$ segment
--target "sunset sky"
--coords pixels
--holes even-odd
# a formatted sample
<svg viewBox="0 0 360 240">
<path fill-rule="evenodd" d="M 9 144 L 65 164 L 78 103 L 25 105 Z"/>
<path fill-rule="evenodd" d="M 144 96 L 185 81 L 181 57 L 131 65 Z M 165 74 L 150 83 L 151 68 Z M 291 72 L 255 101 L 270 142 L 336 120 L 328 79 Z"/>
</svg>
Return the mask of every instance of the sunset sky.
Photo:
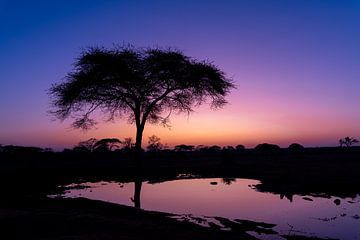
<svg viewBox="0 0 360 240">
<path fill-rule="evenodd" d="M 232 1 L 228 0 L 208 1 L 185 0 L 173 1 L 106 1 L 102 0 L 50 1 L 32 1 L 0 0 L 0 145 L 13 144 L 30 146 L 51 147 L 55 149 L 70 148 L 79 141 L 94 137 L 98 138 L 113 137 L 121 139 L 135 136 L 135 127 L 122 120 L 111 123 L 99 124 L 96 129 L 85 132 L 70 128 L 71 121 L 55 121 L 47 112 L 50 108 L 50 100 L 47 91 L 53 83 L 60 82 L 73 67 L 74 60 L 85 47 L 92 46 L 111 47 L 115 44 L 132 44 L 139 47 L 176 47 L 187 55 L 200 60 L 209 59 L 235 81 L 237 87 L 228 97 L 229 104 L 222 109 L 213 112 L 206 104 L 190 115 L 173 115 L 171 129 L 147 125 L 143 142 L 146 146 L 148 136 L 154 134 L 160 137 L 163 143 L 173 146 L 178 144 L 231 145 L 243 144 L 248 148 L 260 143 L 269 142 L 285 147 L 294 142 L 309 146 L 336 146 L 340 137 L 351 136 L 360 139 L 360 1 L 328 0 L 271 1 L 265 0 Z"/>
</svg>

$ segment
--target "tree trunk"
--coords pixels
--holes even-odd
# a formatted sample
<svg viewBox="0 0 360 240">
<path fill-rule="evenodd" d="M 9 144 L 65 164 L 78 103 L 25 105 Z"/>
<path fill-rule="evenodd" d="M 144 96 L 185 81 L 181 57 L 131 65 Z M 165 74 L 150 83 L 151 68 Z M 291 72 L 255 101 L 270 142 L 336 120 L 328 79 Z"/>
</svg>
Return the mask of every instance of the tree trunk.
<svg viewBox="0 0 360 240">
<path fill-rule="evenodd" d="M 137 126 L 136 136 L 136 140 L 135 147 L 136 151 L 138 154 L 142 152 L 142 139 L 144 127 L 140 126 Z"/>
<path fill-rule="evenodd" d="M 137 167 L 139 172 L 141 172 L 142 164 L 142 159 L 143 155 L 142 148 L 142 139 L 144 127 L 140 125 L 141 126 L 137 126 L 136 136 L 135 149 L 135 157 L 136 167 Z"/>
<path fill-rule="evenodd" d="M 134 204 L 134 207 L 139 208 L 141 208 L 141 202 L 140 198 L 141 194 L 142 181 L 140 179 L 136 179 L 138 180 L 135 180 L 134 185 L 134 196 L 133 200 Z"/>
</svg>

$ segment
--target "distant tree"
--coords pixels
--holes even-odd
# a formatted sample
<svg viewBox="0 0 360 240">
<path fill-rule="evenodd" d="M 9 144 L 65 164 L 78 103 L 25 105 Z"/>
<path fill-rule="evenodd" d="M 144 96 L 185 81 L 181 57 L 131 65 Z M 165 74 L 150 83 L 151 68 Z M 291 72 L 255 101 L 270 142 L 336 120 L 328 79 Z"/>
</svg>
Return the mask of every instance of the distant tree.
<svg viewBox="0 0 360 240">
<path fill-rule="evenodd" d="M 355 144 L 359 142 L 357 139 L 350 137 L 346 137 L 344 138 L 339 140 L 340 147 L 342 147 L 344 144 L 346 147 L 350 147 Z"/>
<path fill-rule="evenodd" d="M 264 144 L 260 144 L 255 147 L 255 150 L 260 153 L 275 153 L 279 151 L 280 149 L 280 147 L 278 145 L 266 143 L 262 143 Z"/>
<path fill-rule="evenodd" d="M 239 144 L 234 148 L 238 151 L 241 151 L 245 149 L 245 146 L 243 145 Z"/>
<path fill-rule="evenodd" d="M 221 151 L 221 147 L 217 145 L 212 145 L 214 146 L 209 147 L 208 150 L 211 151 Z"/>
<path fill-rule="evenodd" d="M 134 148 L 135 144 L 133 142 L 132 138 L 130 137 L 126 138 L 122 141 L 122 148 L 125 149 L 130 149 Z"/>
<path fill-rule="evenodd" d="M 82 53 L 75 62 L 75 69 L 67 75 L 65 81 L 52 86 L 49 93 L 53 100 L 54 110 L 50 112 L 61 120 L 71 117 L 75 119 L 73 126 L 77 128 L 88 129 L 97 122 L 89 116 L 98 109 L 107 116 L 108 120 L 112 120 L 118 117 L 127 116 L 130 123 L 136 123 L 136 148 L 140 153 L 144 127 L 146 123 L 160 123 L 168 126 L 170 114 L 175 112 L 180 113 L 184 112 L 189 114 L 196 107 L 210 99 L 212 108 L 219 108 L 226 104 L 225 97 L 234 86 L 221 70 L 208 61 L 199 61 L 186 56 L 182 52 L 169 49 L 165 50 L 156 48 L 150 49 L 135 48 L 131 47 L 116 47 L 112 49 L 97 47 L 90 48 Z"/>
<path fill-rule="evenodd" d="M 225 146 L 227 147 L 223 147 L 223 151 L 226 151 L 231 152 L 235 151 L 235 148 L 232 146 Z"/>
<path fill-rule="evenodd" d="M 73 149 L 73 151 L 82 152 L 93 152 L 95 143 L 98 141 L 96 140 L 98 139 L 94 138 L 87 139 L 89 140 L 79 142 Z"/>
<path fill-rule="evenodd" d="M 180 144 L 182 145 L 179 145 L 175 146 L 174 150 L 177 151 L 193 151 L 195 147 L 196 146 L 190 145 Z"/>
<path fill-rule="evenodd" d="M 121 148 L 120 147 L 121 143 L 122 143 L 119 139 L 115 138 L 104 138 L 106 139 L 102 139 L 96 142 L 93 147 L 95 151 L 112 151 L 115 149 Z"/>
<path fill-rule="evenodd" d="M 7 146 L 2 146 L 2 152 L 9 153 L 20 153 L 24 154 L 31 153 L 39 153 L 44 152 L 44 149 L 37 147 L 28 147 L 22 146 L 6 145 Z"/>
<path fill-rule="evenodd" d="M 204 151 L 204 150 L 208 149 L 208 147 L 204 145 L 197 145 L 195 148 L 196 151 Z"/>
<path fill-rule="evenodd" d="M 74 147 L 73 149 L 65 148 L 61 151 L 64 153 L 70 153 L 74 151 Z"/>
<path fill-rule="evenodd" d="M 288 150 L 293 153 L 298 153 L 302 152 L 305 148 L 301 144 L 295 143 L 293 143 L 288 146 Z"/>
<path fill-rule="evenodd" d="M 55 151 L 51 148 L 44 148 L 43 151 L 46 152 L 51 153 L 49 152 L 53 152 Z"/>
<path fill-rule="evenodd" d="M 155 135 L 153 135 L 149 137 L 147 149 L 149 150 L 147 151 L 158 151 L 162 149 L 163 148 L 163 144 L 160 141 L 161 139 Z"/>
</svg>

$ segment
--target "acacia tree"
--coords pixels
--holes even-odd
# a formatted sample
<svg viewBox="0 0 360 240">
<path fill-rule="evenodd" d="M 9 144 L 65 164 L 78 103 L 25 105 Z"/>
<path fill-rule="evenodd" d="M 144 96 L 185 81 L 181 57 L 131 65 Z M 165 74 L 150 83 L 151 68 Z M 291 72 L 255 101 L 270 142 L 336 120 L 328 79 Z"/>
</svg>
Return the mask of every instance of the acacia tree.
<svg viewBox="0 0 360 240">
<path fill-rule="evenodd" d="M 130 123 L 136 123 L 136 139 L 135 148 L 141 152 L 141 147 L 143 132 L 146 123 L 160 123 L 165 125 L 169 124 L 169 118 L 172 113 L 191 113 L 195 107 L 209 100 L 213 108 L 218 108 L 226 104 L 225 97 L 234 86 L 231 80 L 226 77 L 224 72 L 208 61 L 199 61 L 184 55 L 181 51 L 169 49 L 150 48 L 150 49 L 137 48 L 131 47 L 116 47 L 109 49 L 98 47 L 90 48 L 81 53 L 76 60 L 74 70 L 68 73 L 64 81 L 53 85 L 49 91 L 54 109 L 50 111 L 58 118 L 62 120 L 71 117 L 75 119 L 72 125 L 76 128 L 88 129 L 96 123 L 90 115 L 98 109 L 107 116 L 107 120 L 112 120 L 118 117 L 127 117 Z"/>
<path fill-rule="evenodd" d="M 354 144 L 355 144 L 359 142 L 357 139 L 350 137 L 346 137 L 344 138 L 339 140 L 340 146 L 341 148 L 344 144 L 346 147 L 350 147 Z"/>
<path fill-rule="evenodd" d="M 122 143 L 119 139 L 115 138 L 106 138 L 98 141 L 94 144 L 94 149 L 98 151 L 113 151 L 113 149 L 118 148 L 119 148 Z"/>
<path fill-rule="evenodd" d="M 92 138 L 88 139 L 89 140 L 79 142 L 79 143 L 72 149 L 76 151 L 87 152 L 93 152 L 95 143 L 98 141 L 96 138 Z"/>
</svg>

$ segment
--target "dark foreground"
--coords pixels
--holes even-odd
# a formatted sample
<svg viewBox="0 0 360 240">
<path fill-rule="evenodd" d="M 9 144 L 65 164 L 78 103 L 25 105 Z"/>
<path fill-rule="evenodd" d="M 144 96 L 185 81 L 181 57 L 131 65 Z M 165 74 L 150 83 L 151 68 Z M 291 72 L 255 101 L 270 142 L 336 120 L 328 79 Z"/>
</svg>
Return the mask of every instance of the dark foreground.
<svg viewBox="0 0 360 240">
<path fill-rule="evenodd" d="M 144 211 L 139 209 L 84 199 L 50 199 L 45 197 L 58 191 L 57 186 L 79 181 L 116 180 L 126 181 L 145 180 L 159 181 L 176 178 L 180 174 L 192 174 L 201 177 L 240 177 L 262 180 L 262 185 L 258 186 L 259 190 L 277 193 L 289 197 L 295 194 L 326 195 L 341 197 L 352 197 L 360 193 L 360 180 L 358 176 L 360 168 L 360 151 L 356 149 L 317 149 L 300 153 L 279 152 L 275 153 L 234 152 L 205 154 L 191 153 L 161 153 L 144 155 L 141 172 L 135 165 L 131 155 L 118 155 L 114 153 L 93 154 L 83 153 L 0 153 L 1 202 L 0 213 L 0 239 L 7 239 L 197 239 L 255 239 L 239 228 L 232 231 L 222 231 L 216 228 L 204 228 L 191 223 L 179 222 L 168 217 L 171 214 Z M 303 237 L 288 236 L 287 239 L 307 239 Z"/>
<path fill-rule="evenodd" d="M 9 204 L 1 207 L 0 212 L 1 239 L 180 239 L 240 239 L 255 239 L 248 235 L 240 232 L 226 232 L 218 230 L 205 228 L 186 222 L 179 222 L 173 219 L 166 217 L 170 214 L 145 211 L 139 209 L 108 203 L 83 199 L 42 199 L 35 202 Z"/>
</svg>

